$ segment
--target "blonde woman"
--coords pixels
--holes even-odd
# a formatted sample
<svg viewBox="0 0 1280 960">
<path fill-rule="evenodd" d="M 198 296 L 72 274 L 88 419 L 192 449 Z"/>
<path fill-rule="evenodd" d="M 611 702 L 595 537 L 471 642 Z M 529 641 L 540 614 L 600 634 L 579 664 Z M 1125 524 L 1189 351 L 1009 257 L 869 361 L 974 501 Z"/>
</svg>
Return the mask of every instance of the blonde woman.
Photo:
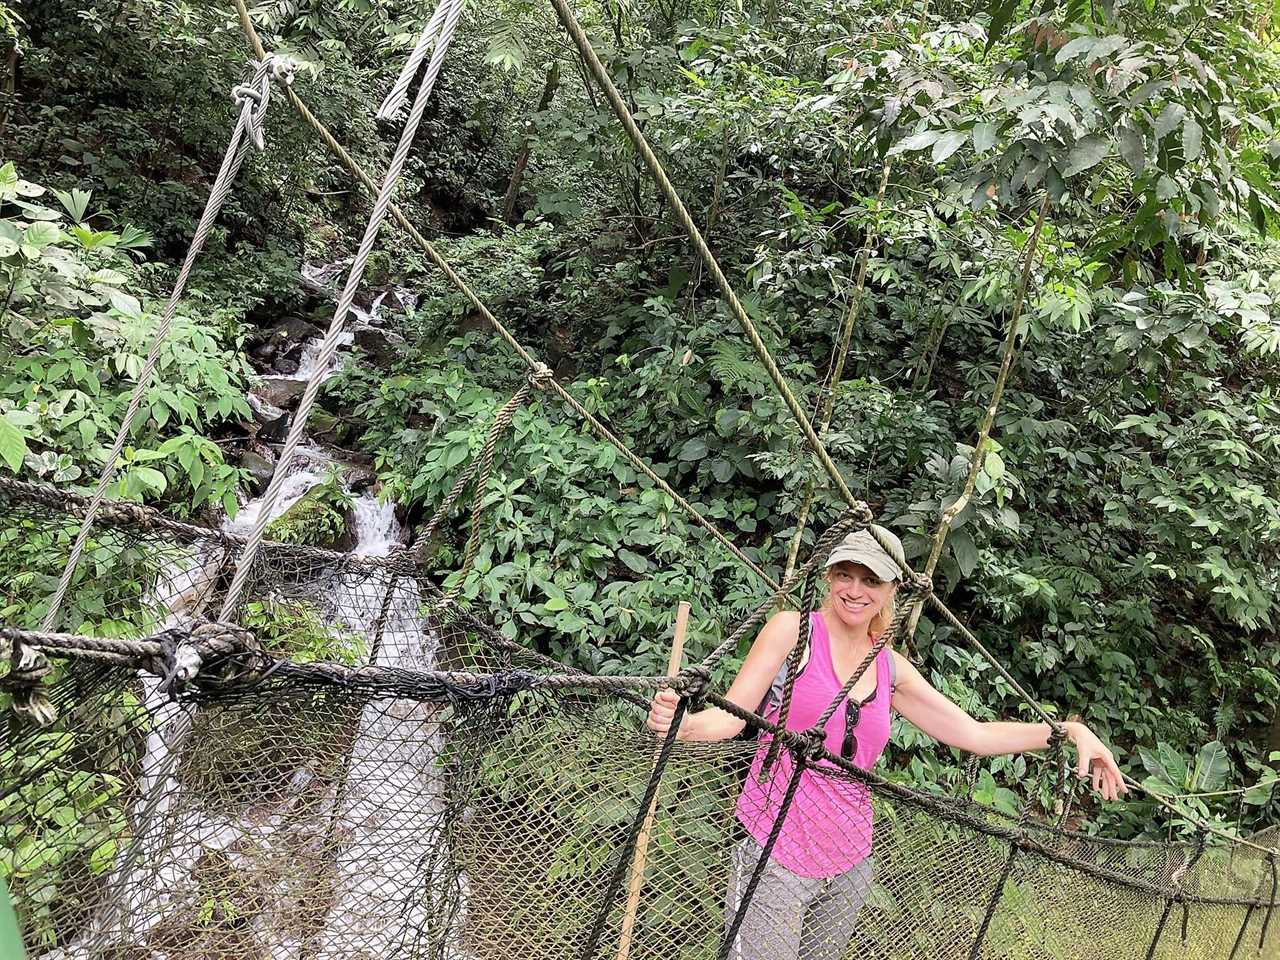
<svg viewBox="0 0 1280 960">
<path fill-rule="evenodd" d="M 850 778 L 828 776 L 819 771 L 804 773 L 730 954 L 742 960 L 840 960 L 872 884 L 872 807 L 867 786 Z M 876 763 L 889 739 L 891 708 L 936 740 L 979 756 L 1007 754 L 1046 748 L 1051 730 L 1047 723 L 979 722 L 935 689 L 906 658 L 886 646 L 824 727 L 826 748 L 867 771 Z M 890 623 L 900 571 L 899 563 L 865 529 L 848 535 L 826 561 L 826 599 L 811 615 L 810 645 L 795 682 L 786 729 L 803 732 L 814 725 Z M 738 801 L 736 814 L 747 836 L 736 848 L 726 916 L 731 918 L 780 811 L 784 785 L 790 780 L 793 760 L 788 750 L 780 753 L 769 778 L 759 776 L 770 738 L 764 736 Z M 764 706 L 766 717 L 777 720 L 777 697 L 787 658 L 799 640 L 801 614 L 781 611 L 765 624 L 725 697 L 748 710 Z M 1092 776 L 1093 787 L 1107 800 L 1126 791 L 1112 752 L 1082 723 L 1066 723 L 1066 733 L 1076 747 L 1078 776 Z M 706 741 L 729 739 L 741 732 L 745 722 L 714 706 L 685 716 L 676 735 L 683 740 Z M 669 731 L 677 701 L 674 691 L 661 691 L 652 702 L 647 726 L 661 736 Z M 876 530 L 901 559 L 901 541 L 885 527 Z"/>
</svg>

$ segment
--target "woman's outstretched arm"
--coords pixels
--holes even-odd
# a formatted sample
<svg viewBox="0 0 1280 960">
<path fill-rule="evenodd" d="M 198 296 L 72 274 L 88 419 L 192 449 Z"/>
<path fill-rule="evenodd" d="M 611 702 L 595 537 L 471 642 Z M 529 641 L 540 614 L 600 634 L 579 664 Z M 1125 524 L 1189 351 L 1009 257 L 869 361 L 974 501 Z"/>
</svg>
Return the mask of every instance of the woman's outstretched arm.
<svg viewBox="0 0 1280 960">
<path fill-rule="evenodd" d="M 784 610 L 774 615 L 761 630 L 739 672 L 726 694 L 726 699 L 748 710 L 755 710 L 760 704 L 787 656 L 798 642 L 799 613 Z M 707 741 L 730 739 L 741 732 L 746 722 L 719 708 L 711 707 L 688 715 L 683 719 L 677 734 L 677 739 Z M 678 699 L 674 691 L 662 690 L 654 697 L 647 721 L 648 728 L 660 736 L 665 736 L 670 728 Z"/>
<path fill-rule="evenodd" d="M 1050 724 L 999 721 L 983 722 L 975 719 L 933 687 L 905 657 L 895 652 L 898 679 L 893 701 L 894 708 L 923 732 L 950 746 L 983 756 L 1016 753 L 1047 748 L 1051 732 Z M 1082 778 L 1092 775 L 1093 787 L 1106 799 L 1115 799 L 1127 789 L 1112 753 L 1084 723 L 1068 722 L 1063 724 L 1067 734 L 1076 747 L 1078 757 L 1077 774 Z"/>
</svg>

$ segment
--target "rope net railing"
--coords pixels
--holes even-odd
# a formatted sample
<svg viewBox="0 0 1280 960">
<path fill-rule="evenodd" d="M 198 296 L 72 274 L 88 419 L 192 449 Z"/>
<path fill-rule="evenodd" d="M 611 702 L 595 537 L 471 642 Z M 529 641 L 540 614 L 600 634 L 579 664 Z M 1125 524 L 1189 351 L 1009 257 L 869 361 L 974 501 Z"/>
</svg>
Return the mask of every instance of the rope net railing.
<svg viewBox="0 0 1280 960">
<path fill-rule="evenodd" d="M 883 646 L 907 634 L 925 599 L 976 647 L 1055 730 L 1046 775 L 1061 775 L 1061 729 L 932 592 L 932 584 L 895 555 L 908 600 L 811 731 L 786 729 L 791 686 L 810 634 L 802 630 L 778 713 L 765 717 L 710 688 L 711 668 L 752 634 L 770 609 L 803 582 L 802 614 L 813 604 L 815 570 L 843 534 L 856 527 L 885 546 L 891 538 L 851 494 L 820 436 L 801 407 L 566 3 L 551 2 L 782 397 L 814 457 L 850 507 L 781 586 L 599 421 L 494 317 L 391 200 L 463 4 L 441 1 L 382 111 L 395 114 L 431 54 L 382 184 L 361 170 L 288 85 L 287 65 L 264 53 L 242 0 L 236 10 L 257 56 L 255 78 L 201 227 L 212 221 L 251 139 L 260 149 L 268 76 L 376 201 L 322 347 L 322 368 L 333 355 L 367 258 L 388 215 L 400 224 L 530 369 L 530 379 L 495 416 L 483 450 L 425 528 L 435 530 L 470 483 L 474 490 L 464 572 L 479 547 L 484 488 L 498 438 L 534 387 L 550 390 L 775 592 L 700 664 L 664 677 L 582 675 L 519 646 L 445 592 L 385 537 L 348 553 L 270 541 L 320 380 L 309 381 L 267 491 L 244 528 L 209 529 L 103 499 L 115 460 L 109 456 L 93 498 L 0 479 L 0 581 L 3 585 L 0 694 L 15 710 L 0 736 L 0 864 L 38 958 L 480 958 L 484 957 L 881 958 L 1279 957 L 1275 837 L 1222 844 L 1205 823 L 1190 844 L 1120 843 L 1062 830 L 1027 809 L 1018 817 L 889 782 L 827 749 L 820 732 Z M 679 741 L 679 718 L 708 702 L 746 721 L 744 737 L 716 744 Z M 674 728 L 661 742 L 641 731 L 648 694 L 664 686 L 681 694 Z M 1018 330 L 1014 311 L 1004 358 L 1006 367 Z M 1025 250 L 1023 289 L 1035 249 Z"/>
<path fill-rule="evenodd" d="M 78 531 L 84 500 L 26 484 L 3 482 L 0 501 L 10 540 L 0 554 L 7 609 L 22 608 L 0 637 L 16 633 L 51 661 L 43 685 L 57 716 L 49 726 L 10 722 L 0 734 L 0 825 L 4 869 L 35 957 L 185 958 L 306 957 L 617 957 L 626 925 L 629 957 L 783 957 L 805 920 L 805 957 L 1173 958 L 1280 957 L 1273 891 L 1275 861 L 1255 847 L 1111 842 L 1062 831 L 1033 815 L 1015 820 L 966 800 L 941 798 L 867 774 L 787 730 L 768 778 L 760 781 L 761 743 L 772 724 L 752 712 L 747 737 L 722 743 L 658 742 L 641 727 L 647 693 L 662 683 L 725 705 L 696 668 L 673 679 L 571 675 L 443 600 L 439 588 L 399 556 L 370 557 L 264 542 L 242 597 L 247 622 L 229 672 L 188 615 L 213 609 L 228 586 L 238 536 L 167 520 L 147 509 L 111 507 L 100 513 L 81 565 L 92 586 L 74 585 L 65 613 L 81 632 L 51 636 L 38 630 L 43 604 Z M 625 878 L 639 822 L 652 804 L 642 887 L 629 924 Z M 830 794 L 835 816 L 814 817 L 784 801 L 791 782 Z M 817 879 L 780 869 L 797 845 L 831 859 Z M 188 681 L 163 687 L 186 640 L 195 643 L 205 660 Z M 94 658 L 93 642 L 128 645 L 118 663 Z M 771 838 L 763 826 L 786 825 L 763 867 L 760 854 Z M 348 651 L 338 663 L 307 660 L 318 649 Z M 733 943 L 725 934 L 741 912 Z"/>
</svg>

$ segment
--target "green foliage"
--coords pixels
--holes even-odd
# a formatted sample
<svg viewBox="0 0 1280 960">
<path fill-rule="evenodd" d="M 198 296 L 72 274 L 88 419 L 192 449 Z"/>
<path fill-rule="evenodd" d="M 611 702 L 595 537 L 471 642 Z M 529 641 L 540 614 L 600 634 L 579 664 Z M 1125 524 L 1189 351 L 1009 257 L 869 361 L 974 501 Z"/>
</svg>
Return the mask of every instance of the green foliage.
<svg viewBox="0 0 1280 960">
<path fill-rule="evenodd" d="M 116 776 L 100 771 L 121 769 L 119 757 L 104 756 L 101 749 L 88 748 L 71 734 L 50 732 L 23 738 L 21 751 L 12 747 L 0 753 L 0 760 L 22 785 L 0 800 L 0 877 L 10 888 L 23 923 L 24 934 L 30 947 L 54 947 L 59 940 L 54 918 L 93 908 L 87 893 L 94 888 L 93 879 L 103 878 L 115 863 L 117 850 L 129 835 L 125 811 L 127 784 Z M 105 728 L 124 719 L 121 709 L 101 713 Z M 103 742 L 119 744 L 125 742 L 115 737 L 102 737 Z"/>
<path fill-rule="evenodd" d="M 100 470 L 146 360 L 158 319 L 153 307 L 128 291 L 139 288 L 142 275 L 130 255 L 148 243 L 144 234 L 128 225 L 118 231 L 93 229 L 86 218 L 91 195 L 86 191 L 56 192 L 67 214 L 37 202 L 48 191 L 19 178 L 12 162 L 0 168 L 0 242 L 0 382 L 0 457 L 10 470 L 57 484 L 85 483 Z M 187 512 L 212 501 L 234 512 L 238 471 L 224 462 L 221 450 L 205 433 L 232 418 L 250 415 L 243 397 L 245 364 L 224 347 L 211 319 L 183 314 L 175 317 L 123 455 L 112 493 L 123 499 L 158 498 Z"/>
<path fill-rule="evenodd" d="M 336 626 L 311 604 L 304 601 L 269 598 L 247 602 L 241 618 L 242 624 L 252 630 L 268 652 L 275 656 L 299 662 L 324 661 L 357 664 L 367 655 L 367 645 L 363 636 Z"/>
</svg>

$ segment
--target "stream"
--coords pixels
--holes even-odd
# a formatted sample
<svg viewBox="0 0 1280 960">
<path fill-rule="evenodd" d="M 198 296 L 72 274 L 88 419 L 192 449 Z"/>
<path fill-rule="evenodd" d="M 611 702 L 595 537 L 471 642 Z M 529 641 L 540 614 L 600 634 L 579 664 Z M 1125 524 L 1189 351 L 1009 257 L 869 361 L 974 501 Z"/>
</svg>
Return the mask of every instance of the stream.
<svg viewBox="0 0 1280 960">
<path fill-rule="evenodd" d="M 134 833 L 108 872 L 100 905 L 77 941 L 43 955 L 51 960 L 85 960 L 127 955 L 161 960 L 222 955 L 268 960 L 323 960 L 391 956 L 410 947 L 427 920 L 436 821 L 443 805 L 433 705 L 409 700 L 370 700 L 360 712 L 338 775 L 321 775 L 301 764 L 288 779 L 282 796 L 266 790 L 258 802 L 233 807 L 215 789 L 213 797 L 184 781 L 184 758 L 191 750 L 197 763 L 209 748 L 197 706 L 170 702 L 155 676 L 139 672 L 143 720 L 140 771 L 128 817 Z M 374 662 L 389 667 L 429 671 L 434 665 L 439 636 L 421 615 L 422 598 L 415 580 L 399 578 L 374 650 L 377 620 L 389 582 L 385 571 L 331 564 L 309 578 L 275 585 L 275 595 L 309 603 L 321 619 L 362 636 Z M 171 550 L 148 597 L 153 608 L 164 612 L 162 630 L 207 614 L 225 557 L 221 548 Z M 353 495 L 349 520 L 355 556 L 385 557 L 406 539 L 394 507 L 368 491 Z M 274 520 L 337 470 L 347 484 L 353 472 L 315 444 L 299 448 L 270 517 Z M 269 396 L 283 379 L 303 384 L 311 377 L 331 378 L 348 358 L 340 355 L 327 371 L 318 369 L 319 339 L 303 342 L 295 371 L 266 373 L 250 392 L 249 401 L 260 420 L 288 416 Z M 386 301 L 401 309 L 412 306 L 412 294 L 392 288 L 354 316 L 355 327 L 375 325 Z M 345 263 L 304 266 L 303 283 L 329 294 Z M 261 497 L 247 500 L 222 529 L 241 536 L 251 529 L 264 507 Z M 244 893 L 244 907 L 210 896 L 210 863 L 222 864 L 235 875 L 217 885 Z M 224 930 L 210 920 L 216 915 L 237 920 Z"/>
</svg>

